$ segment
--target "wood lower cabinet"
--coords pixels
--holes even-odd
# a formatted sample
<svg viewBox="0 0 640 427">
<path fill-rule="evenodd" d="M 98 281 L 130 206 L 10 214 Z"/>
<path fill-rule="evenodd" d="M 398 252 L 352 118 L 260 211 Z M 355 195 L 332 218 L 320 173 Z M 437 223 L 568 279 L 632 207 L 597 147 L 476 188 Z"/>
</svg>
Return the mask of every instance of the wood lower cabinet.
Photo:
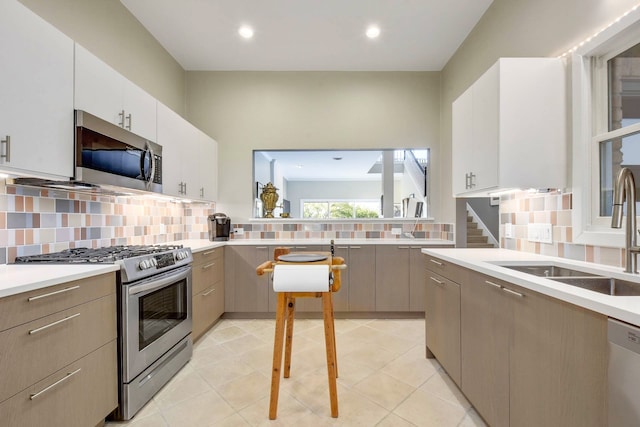
<svg viewBox="0 0 640 427">
<path fill-rule="evenodd" d="M 462 390 L 484 419 L 492 426 L 606 426 L 607 320 L 605 316 L 469 270 L 467 278 L 461 285 L 461 374 Z"/>
<path fill-rule="evenodd" d="M 273 258 L 273 250 L 269 246 L 231 245 L 226 247 L 225 258 L 225 311 L 240 313 L 257 313 L 269 311 L 269 294 L 273 292 L 270 286 L 270 275 L 256 276 L 256 267 L 263 262 Z"/>
<path fill-rule="evenodd" d="M 488 424 L 494 427 L 509 426 L 509 356 L 511 308 L 500 282 L 493 278 L 470 272 L 468 279 L 461 284 L 461 378 L 462 390 Z"/>
<path fill-rule="evenodd" d="M 117 405 L 116 290 L 115 272 L 5 297 L 0 299 L 0 379 L 0 425 L 28 426 L 79 427 L 98 425 Z"/>
<path fill-rule="evenodd" d="M 224 247 L 220 247 L 194 253 L 193 274 L 193 284 L 192 288 L 193 298 L 192 302 L 193 306 L 193 337 L 194 341 L 201 337 L 222 315 L 225 309 L 224 286 Z"/>
<path fill-rule="evenodd" d="M 510 425 L 519 427 L 552 426 L 567 426 L 594 427 L 607 425 L 607 373 L 607 320 L 604 316 L 555 299 L 510 285 L 510 289 L 523 294 L 524 298 L 510 295 L 513 315 L 510 348 L 509 384 L 510 390 Z"/>
<path fill-rule="evenodd" d="M 99 425 L 104 419 L 117 405 L 117 383 L 116 342 L 113 340 L 84 357 L 45 378 L 0 404 L 0 424 L 8 426 L 35 427 L 47 426 L 56 427 L 85 427 Z"/>
<path fill-rule="evenodd" d="M 460 319 L 460 285 L 433 272 L 427 272 L 424 303 L 425 309 L 425 320 L 426 342 L 428 350 L 437 358 L 439 362 L 456 384 L 460 385 L 461 372 Z"/>
<path fill-rule="evenodd" d="M 376 273 L 375 278 L 375 305 L 376 311 L 386 311 L 390 312 L 397 311 L 409 311 L 410 306 L 409 301 L 410 297 L 409 274 L 409 246 L 383 245 L 377 245 L 375 256 Z"/>
</svg>

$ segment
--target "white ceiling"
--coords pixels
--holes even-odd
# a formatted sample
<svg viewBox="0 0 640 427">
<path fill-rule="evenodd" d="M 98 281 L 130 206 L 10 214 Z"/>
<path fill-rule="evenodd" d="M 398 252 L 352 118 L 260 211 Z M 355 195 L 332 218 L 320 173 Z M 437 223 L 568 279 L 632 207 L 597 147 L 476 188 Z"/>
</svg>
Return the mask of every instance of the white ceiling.
<svg viewBox="0 0 640 427">
<path fill-rule="evenodd" d="M 277 71 L 281 70 L 390 71 L 437 71 L 441 70 L 490 5 L 493 0 L 120 0 L 130 11 L 186 70 L 254 70 Z M 364 36 L 365 28 L 371 24 L 378 24 L 382 31 L 379 39 L 369 40 Z M 244 40 L 237 33 L 239 26 L 244 24 L 251 25 L 256 31 L 252 40 Z"/>
</svg>

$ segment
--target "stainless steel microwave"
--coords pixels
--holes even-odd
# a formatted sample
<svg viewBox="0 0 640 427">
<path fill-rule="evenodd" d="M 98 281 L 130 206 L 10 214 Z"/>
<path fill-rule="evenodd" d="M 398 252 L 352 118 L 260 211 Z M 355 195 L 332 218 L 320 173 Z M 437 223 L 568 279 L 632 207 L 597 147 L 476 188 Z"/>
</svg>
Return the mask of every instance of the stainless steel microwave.
<svg viewBox="0 0 640 427">
<path fill-rule="evenodd" d="M 111 186 L 162 193 L 162 147 L 157 144 L 127 130 L 84 111 L 76 110 L 75 115 L 76 139 L 75 143 L 76 181 L 99 186 Z"/>
</svg>

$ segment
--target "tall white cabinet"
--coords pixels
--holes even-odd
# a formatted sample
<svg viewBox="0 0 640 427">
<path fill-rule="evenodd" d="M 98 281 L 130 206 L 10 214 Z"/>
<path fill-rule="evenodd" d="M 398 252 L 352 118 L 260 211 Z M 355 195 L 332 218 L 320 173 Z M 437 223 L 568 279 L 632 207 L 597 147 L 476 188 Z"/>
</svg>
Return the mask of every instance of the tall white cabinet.
<svg viewBox="0 0 640 427">
<path fill-rule="evenodd" d="M 471 196 L 475 197 L 506 189 L 547 188 L 563 188 L 566 184 L 566 73 L 563 60 L 555 58 L 501 58 L 459 97 L 452 105 L 452 184 L 454 196 L 460 197 Z"/>
<path fill-rule="evenodd" d="M 57 179 L 67 179 L 74 174 L 73 155 L 74 146 L 73 125 L 73 41 L 16 0 L 3 0 L 0 5 L 0 85 L 0 170 L 11 173 Z"/>
<path fill-rule="evenodd" d="M 79 44 L 75 46 L 75 109 L 86 111 L 107 121 L 115 124 L 152 141 L 156 142 L 156 99 L 120 74 Z"/>
</svg>

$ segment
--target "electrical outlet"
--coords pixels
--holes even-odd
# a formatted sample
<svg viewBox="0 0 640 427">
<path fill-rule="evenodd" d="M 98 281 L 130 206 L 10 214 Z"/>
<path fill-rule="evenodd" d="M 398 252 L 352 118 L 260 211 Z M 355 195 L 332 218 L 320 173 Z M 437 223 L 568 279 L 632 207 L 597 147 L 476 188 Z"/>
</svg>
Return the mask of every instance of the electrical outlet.
<svg viewBox="0 0 640 427">
<path fill-rule="evenodd" d="M 396 228 L 392 228 L 391 230 L 391 234 L 394 235 L 398 235 L 402 234 L 402 228 L 398 228 L 400 227 Z"/>
<path fill-rule="evenodd" d="M 505 223 L 504 226 L 504 237 L 507 238 L 513 238 L 513 224 L 511 223 Z"/>
<path fill-rule="evenodd" d="M 528 225 L 528 240 L 532 242 L 553 243 L 552 228 L 552 224 L 546 223 L 535 223 Z"/>
<path fill-rule="evenodd" d="M 244 229 L 242 228 L 234 228 L 233 231 L 234 234 L 240 234 L 244 233 Z"/>
</svg>

